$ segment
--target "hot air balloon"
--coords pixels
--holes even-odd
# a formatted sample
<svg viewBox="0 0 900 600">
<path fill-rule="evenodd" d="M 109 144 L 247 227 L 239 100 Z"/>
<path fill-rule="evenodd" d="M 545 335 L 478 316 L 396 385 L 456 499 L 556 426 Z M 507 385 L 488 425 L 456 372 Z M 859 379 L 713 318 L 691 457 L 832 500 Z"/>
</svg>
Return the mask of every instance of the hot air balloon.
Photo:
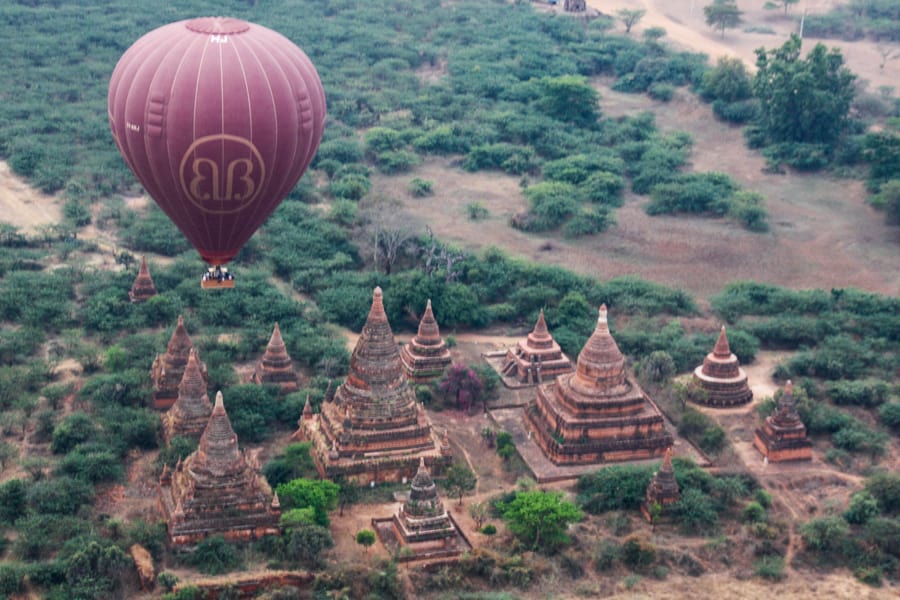
<svg viewBox="0 0 900 600">
<path fill-rule="evenodd" d="M 108 94 L 109 121 L 117 147 L 140 183 L 211 267 L 202 279 L 202 287 L 234 287 L 233 277 L 221 266 L 230 261 L 296 184 L 312 160 L 323 134 L 326 110 L 324 92 L 316 70 L 304 52 L 284 36 L 265 27 L 233 18 L 205 17 L 165 25 L 142 36 L 121 57 L 112 74 Z"/>
</svg>

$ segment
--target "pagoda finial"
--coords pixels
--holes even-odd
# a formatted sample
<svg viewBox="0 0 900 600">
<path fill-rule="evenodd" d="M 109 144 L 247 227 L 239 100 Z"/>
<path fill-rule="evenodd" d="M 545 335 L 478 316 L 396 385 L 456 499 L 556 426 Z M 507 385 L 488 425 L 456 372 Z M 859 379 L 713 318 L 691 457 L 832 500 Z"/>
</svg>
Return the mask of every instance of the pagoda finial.
<svg viewBox="0 0 900 600">
<path fill-rule="evenodd" d="M 671 471 L 673 468 L 672 463 L 673 449 L 670 445 L 666 450 L 661 468 L 661 470 Z"/>
<path fill-rule="evenodd" d="M 540 336 L 545 336 L 549 334 L 548 328 L 546 322 L 543 308 L 539 310 L 539 315 L 533 330 L 533 333 Z"/>
<path fill-rule="evenodd" d="M 600 307 L 598 313 L 598 324 L 604 324 L 604 325 L 608 324 L 608 318 L 607 307 L 604 302 Z"/>
<path fill-rule="evenodd" d="M 216 394 L 214 407 L 214 411 L 217 410 L 220 412 L 224 412 L 224 406 L 223 395 L 220 389 Z"/>
<path fill-rule="evenodd" d="M 275 511 L 279 511 L 280 509 L 280 502 L 277 491 L 273 494 L 273 498 L 271 504 L 271 508 Z"/>
<path fill-rule="evenodd" d="M 727 338 L 725 325 L 722 324 L 718 338 L 713 351 L 714 356 L 723 358 L 727 358 L 731 356 L 731 352 L 728 340 Z"/>
<path fill-rule="evenodd" d="M 305 404 L 302 413 L 303 418 L 308 419 L 312 419 L 313 414 L 310 402 L 310 397 L 307 393 Z"/>
</svg>

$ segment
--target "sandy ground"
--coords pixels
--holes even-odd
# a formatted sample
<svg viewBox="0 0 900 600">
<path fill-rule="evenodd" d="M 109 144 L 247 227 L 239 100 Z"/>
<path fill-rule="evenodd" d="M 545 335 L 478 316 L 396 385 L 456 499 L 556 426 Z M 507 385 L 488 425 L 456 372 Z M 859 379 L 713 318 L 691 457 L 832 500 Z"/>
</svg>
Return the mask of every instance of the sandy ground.
<svg viewBox="0 0 900 600">
<path fill-rule="evenodd" d="M 22 229 L 22 233 L 34 233 L 39 226 L 57 223 L 61 220 L 61 214 L 59 202 L 55 197 L 43 194 L 32 188 L 21 178 L 14 174 L 8 164 L 4 161 L 0 161 L 0 221 L 13 225 Z"/>
</svg>

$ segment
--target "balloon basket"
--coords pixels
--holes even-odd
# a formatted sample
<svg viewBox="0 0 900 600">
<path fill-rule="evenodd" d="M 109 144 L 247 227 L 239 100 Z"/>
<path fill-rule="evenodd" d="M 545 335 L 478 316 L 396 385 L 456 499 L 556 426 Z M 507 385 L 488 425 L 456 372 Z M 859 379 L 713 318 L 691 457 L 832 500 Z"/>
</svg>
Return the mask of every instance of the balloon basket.
<svg viewBox="0 0 900 600">
<path fill-rule="evenodd" d="M 233 274 L 229 273 L 227 268 L 221 267 L 209 268 L 207 272 L 202 275 L 201 282 L 201 289 L 214 289 L 235 288 L 235 279 Z"/>
<path fill-rule="evenodd" d="M 233 288 L 235 287 L 235 283 L 234 279 L 226 280 L 221 281 L 212 279 L 205 279 L 201 281 L 201 288 L 206 289 L 218 289 Z"/>
</svg>

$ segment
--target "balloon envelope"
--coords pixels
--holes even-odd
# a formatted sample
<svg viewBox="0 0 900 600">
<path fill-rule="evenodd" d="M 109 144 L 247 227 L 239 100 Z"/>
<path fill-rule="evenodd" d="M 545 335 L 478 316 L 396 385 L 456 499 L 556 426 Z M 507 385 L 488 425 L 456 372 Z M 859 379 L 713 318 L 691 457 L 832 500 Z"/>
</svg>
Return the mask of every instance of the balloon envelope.
<svg viewBox="0 0 900 600">
<path fill-rule="evenodd" d="M 209 264 L 220 265 L 231 260 L 299 180 L 316 152 L 324 129 L 326 107 L 323 89 L 315 68 L 304 52 L 281 34 L 259 25 L 231 18 L 206 17 L 169 24 L 144 35 L 125 52 L 112 73 L 108 97 L 109 121 L 118 149 L 142 185 Z"/>
</svg>

